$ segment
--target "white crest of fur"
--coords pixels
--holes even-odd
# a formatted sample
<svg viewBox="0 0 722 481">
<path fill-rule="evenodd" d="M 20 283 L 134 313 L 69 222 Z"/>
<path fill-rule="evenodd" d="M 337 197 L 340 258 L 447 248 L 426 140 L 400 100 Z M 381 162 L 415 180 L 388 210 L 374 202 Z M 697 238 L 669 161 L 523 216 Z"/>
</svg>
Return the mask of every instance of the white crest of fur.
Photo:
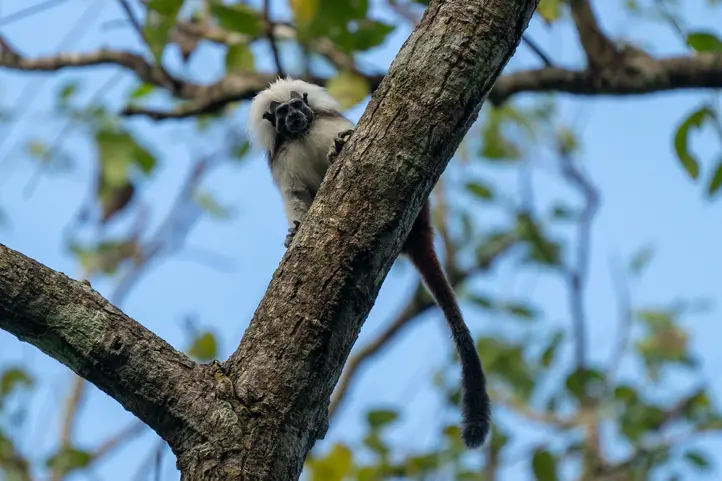
<svg viewBox="0 0 722 481">
<path fill-rule="evenodd" d="M 339 110 L 339 104 L 323 87 L 297 79 L 288 78 L 284 79 L 279 78 L 265 89 L 256 95 L 252 101 L 249 110 L 249 115 L 247 121 L 247 129 L 253 143 L 258 147 L 268 150 L 272 149 L 276 134 L 274 127 L 269 121 L 263 118 L 263 114 L 270 110 L 271 102 L 276 101 L 282 103 L 288 101 L 291 97 L 291 92 L 295 91 L 302 95 L 308 93 L 308 102 L 312 110 Z"/>
</svg>

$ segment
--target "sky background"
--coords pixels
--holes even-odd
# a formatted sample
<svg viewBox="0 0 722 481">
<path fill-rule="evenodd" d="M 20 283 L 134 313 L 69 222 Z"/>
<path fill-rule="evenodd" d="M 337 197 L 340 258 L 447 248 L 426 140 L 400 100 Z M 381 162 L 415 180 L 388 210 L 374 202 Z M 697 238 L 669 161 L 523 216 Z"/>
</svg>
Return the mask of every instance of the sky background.
<svg viewBox="0 0 722 481">
<path fill-rule="evenodd" d="M 628 260 L 639 248 L 652 242 L 657 255 L 642 279 L 630 285 L 635 305 L 664 305 L 681 298 L 713 300 L 712 310 L 685 317 L 693 350 L 699 357 L 714 395 L 719 396 L 722 383 L 716 374 L 722 367 L 718 307 L 722 277 L 720 202 L 709 202 L 683 172 L 676 159 L 671 142 L 678 123 L 712 93 L 684 92 L 629 98 L 562 98 L 560 118 L 581 135 L 581 161 L 603 197 L 594 227 L 590 279 L 585 299 L 589 323 L 590 355 L 593 361 L 606 361 L 616 342 L 617 307 L 610 263 L 615 259 Z M 224 205 L 232 206 L 236 215 L 231 221 L 200 220 L 188 237 L 184 251 L 150 268 L 120 305 L 125 312 L 179 349 L 187 347 L 183 319 L 190 315 L 220 336 L 220 358 L 226 358 L 236 347 L 281 258 L 286 227 L 279 196 L 272 185 L 263 157 L 257 152 L 240 166 L 224 165 L 207 178 L 205 184 Z M 64 139 L 64 151 L 72 153 L 73 167 L 70 172 L 43 176 L 30 197 L 24 191 L 35 170 L 22 148 L 27 137 L 54 139 L 65 123 L 50 113 L 58 86 L 69 79 L 82 79 L 84 103 L 118 70 L 102 67 L 51 74 L 0 72 L 0 108 L 26 112 L 18 124 L 0 124 L 0 208 L 6 219 L 0 227 L 0 242 L 70 276 L 81 275 L 76 260 L 63 249 L 63 230 L 87 195 L 91 185 L 94 148 L 80 130 L 70 132 Z M 441 404 L 430 383 L 430 375 L 449 358 L 452 346 L 439 313 L 433 310 L 407 330 L 402 339 L 381 355 L 357 378 L 355 387 L 320 447 L 339 440 L 358 444 L 366 408 L 410 405 L 389 438 L 408 449 L 433 446 L 439 423 L 456 423 L 457 412 L 439 411 Z M 59 50 L 88 51 L 102 46 L 136 49 L 140 47 L 132 29 L 116 26 L 123 16 L 115 1 L 74 0 L 41 14 L 5 26 L 1 19 L 29 5 L 18 0 L 0 0 L 0 34 L 26 56 L 51 55 Z M 160 124 L 136 118 L 129 123 L 158 156 L 161 165 L 141 200 L 154 206 L 152 220 L 162 219 L 198 152 L 212 152 L 219 147 L 212 136 L 196 135 L 192 123 L 172 121 Z M 57 441 L 58 409 L 64 401 L 70 372 L 63 366 L 6 333 L 0 331 L 0 365 L 23 363 L 40 378 L 21 443 L 23 449 L 45 454 Z M 528 299 L 545 311 L 543 329 L 552 324 L 566 326 L 569 318 L 564 284 L 558 278 L 525 269 L 522 274 L 512 262 L 503 262 L 473 288 L 503 294 L 506 298 Z M 684 47 L 667 28 L 630 18 L 617 0 L 594 2 L 606 31 L 637 41 L 657 55 L 685 54 Z M 95 445 L 134 419 L 112 399 L 93 387 L 75 435 L 79 445 Z M 355 347 L 374 337 L 400 309 L 414 285 L 416 274 L 403 260 L 392 269 Z M 560 64 L 579 65 L 582 58 L 570 25 L 548 29 L 535 19 L 527 31 Z M 150 431 L 97 467 L 98 480 L 128 479 L 158 437 Z M 453 159 L 444 177 L 452 185 L 472 175 L 487 175 L 509 197 L 519 199 L 519 172 L 481 167 L 462 167 Z M 222 56 L 216 49 L 203 47 L 186 67 L 180 67 L 175 49 L 166 53 L 175 72 L 184 72 L 199 81 L 212 81 L 222 73 Z M 530 330 L 519 323 L 463 305 L 467 321 L 474 333 L 501 333 L 511 337 Z M 576 203 L 578 196 L 546 169 L 534 169 L 532 179 L 537 203 L 542 206 L 560 198 Z M 411 30 L 401 24 L 384 45 L 362 56 L 361 67 L 386 69 Z M 705 0 L 687 0 L 685 14 L 690 24 L 703 29 L 720 25 L 720 11 L 707 8 Z M 707 130 L 693 137 L 705 176 L 720 153 L 719 141 Z M 694 383 L 680 369 L 651 392 L 670 399 Z M 126 93 L 135 86 L 130 74 L 102 98 L 113 109 L 121 106 Z M 537 66 L 539 61 L 522 45 L 506 71 Z M 545 440 L 545 432 L 525 429 L 530 433 L 512 449 L 512 455 Z M 510 464 L 505 479 L 528 479 L 526 458 Z M 63 38 L 83 14 L 89 16 L 85 31 L 61 47 Z M 224 269 L 213 268 L 197 260 L 199 251 L 220 253 Z M 526 152 L 533 165 L 553 165 L 554 159 L 547 150 Z M 265 45 L 255 50 L 258 68 L 271 68 Z M 166 457 L 164 480 L 179 479 L 171 455 Z M 640 379 L 638 367 L 624 362 L 622 374 L 637 383 Z M 229 120 L 239 129 L 245 129 L 245 104 Z M 94 281 L 94 287 L 108 297 L 112 291 L 111 283 Z M 30 82 L 38 93 L 29 106 L 24 91 Z M 722 442 L 705 439 L 702 444 L 721 453 Z M 350 118 L 357 121 L 366 103 L 347 112 Z M 275 16 L 286 17 L 285 2 L 276 2 Z M 518 419 L 502 418 L 507 427 L 523 429 Z M 489 211 L 490 224 L 503 219 L 497 212 Z M 719 479 L 719 470 L 697 479 Z M 378 16 L 389 14 L 372 2 Z M 485 205 L 479 205 L 479 216 L 487 216 Z"/>
</svg>

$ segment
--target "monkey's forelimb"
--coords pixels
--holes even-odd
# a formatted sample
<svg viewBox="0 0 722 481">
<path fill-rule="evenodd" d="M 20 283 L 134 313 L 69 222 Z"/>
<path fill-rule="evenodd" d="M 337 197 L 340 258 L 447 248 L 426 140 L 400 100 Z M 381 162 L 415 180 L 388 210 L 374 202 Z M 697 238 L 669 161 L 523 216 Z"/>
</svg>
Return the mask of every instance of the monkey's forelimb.
<svg viewBox="0 0 722 481">
<path fill-rule="evenodd" d="M 327 157 L 329 164 L 333 164 L 341 150 L 348 140 L 348 139 L 353 133 L 355 129 L 349 129 L 338 134 L 334 140 L 334 146 L 330 150 Z"/>
</svg>

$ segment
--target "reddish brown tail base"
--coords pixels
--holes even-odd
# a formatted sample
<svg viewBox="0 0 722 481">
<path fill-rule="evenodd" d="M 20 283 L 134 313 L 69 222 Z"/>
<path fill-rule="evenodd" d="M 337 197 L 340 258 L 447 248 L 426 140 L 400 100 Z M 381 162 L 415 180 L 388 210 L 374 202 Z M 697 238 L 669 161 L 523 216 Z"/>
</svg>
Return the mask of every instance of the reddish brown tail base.
<svg viewBox="0 0 722 481">
<path fill-rule="evenodd" d="M 460 358 L 462 370 L 462 437 L 467 447 L 474 448 L 483 444 L 490 430 L 491 404 L 486 389 L 486 379 L 472 338 L 462 316 L 452 288 L 435 253 L 433 242 L 433 232 L 430 220 L 429 205 L 426 201 L 418 216 L 401 253 L 407 255 L 419 272 L 426 285 L 444 314 L 450 328 Z"/>
</svg>

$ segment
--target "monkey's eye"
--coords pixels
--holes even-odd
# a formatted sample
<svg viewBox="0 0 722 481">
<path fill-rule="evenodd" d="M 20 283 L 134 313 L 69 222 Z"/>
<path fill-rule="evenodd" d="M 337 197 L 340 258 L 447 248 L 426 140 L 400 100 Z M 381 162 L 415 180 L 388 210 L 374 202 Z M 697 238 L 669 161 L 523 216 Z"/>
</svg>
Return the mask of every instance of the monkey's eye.
<svg viewBox="0 0 722 481">
<path fill-rule="evenodd" d="M 295 101 L 291 102 L 291 106 L 295 109 L 300 109 L 302 106 L 302 101 L 300 100 L 293 100 Z"/>
<path fill-rule="evenodd" d="M 287 114 L 288 110 L 288 105 L 284 104 L 279 107 L 276 109 L 277 114 L 283 116 Z"/>
</svg>

